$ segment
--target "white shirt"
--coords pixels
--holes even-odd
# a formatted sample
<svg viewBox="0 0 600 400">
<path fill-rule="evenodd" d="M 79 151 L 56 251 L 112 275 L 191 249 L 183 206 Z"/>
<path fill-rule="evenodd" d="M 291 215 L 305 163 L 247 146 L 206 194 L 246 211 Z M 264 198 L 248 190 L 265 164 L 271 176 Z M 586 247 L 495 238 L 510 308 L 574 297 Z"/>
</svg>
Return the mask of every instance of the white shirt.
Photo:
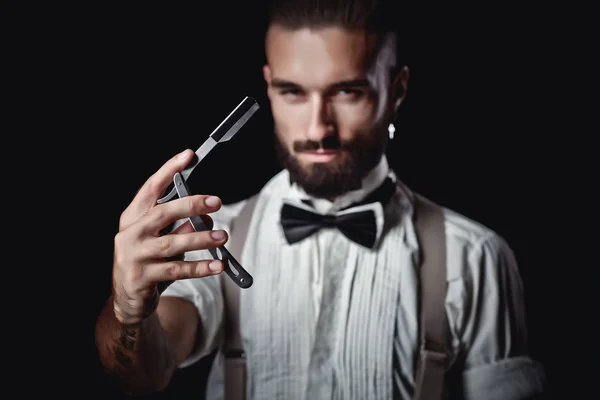
<svg viewBox="0 0 600 400">
<path fill-rule="evenodd" d="M 289 246 L 279 225 L 279 212 L 284 202 L 297 202 L 310 197 L 291 183 L 285 169 L 269 181 L 259 193 L 241 262 L 254 278 L 253 287 L 241 291 L 241 326 L 248 371 L 248 399 L 358 399 L 411 399 L 414 387 L 413 371 L 418 341 L 417 284 L 416 257 L 418 246 L 412 220 L 412 191 L 399 182 L 399 193 L 379 215 L 379 225 L 386 225 L 373 251 L 352 242 L 335 229 L 323 229 L 303 241 Z M 447 282 L 446 310 L 450 326 L 451 363 L 460 369 L 446 380 L 462 387 L 462 399 L 503 400 L 522 399 L 541 390 L 546 383 L 542 367 L 528 356 L 521 280 L 513 254 L 506 242 L 490 229 L 444 207 L 447 244 Z M 180 368 L 194 363 L 220 346 L 221 323 L 224 309 L 219 279 L 230 279 L 224 274 L 216 277 L 176 281 L 162 295 L 183 297 L 197 306 L 201 322 L 197 346 Z M 319 213 L 334 212 L 364 197 L 392 173 L 385 157 L 364 181 L 362 189 L 351 192 L 333 202 L 321 199 L 310 199 Z M 219 353 L 209 377 L 207 400 L 222 399 L 222 359 Z M 217 229 L 227 229 L 245 202 L 225 206 L 212 216 Z M 204 250 L 186 254 L 187 259 L 210 258 L 210 254 Z"/>
</svg>

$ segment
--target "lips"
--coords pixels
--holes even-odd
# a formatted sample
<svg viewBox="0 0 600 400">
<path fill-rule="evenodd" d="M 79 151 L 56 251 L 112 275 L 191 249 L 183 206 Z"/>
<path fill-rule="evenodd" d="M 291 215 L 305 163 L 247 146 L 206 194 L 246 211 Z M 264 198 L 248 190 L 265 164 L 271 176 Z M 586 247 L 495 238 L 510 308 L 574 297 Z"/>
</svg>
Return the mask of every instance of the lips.
<svg viewBox="0 0 600 400">
<path fill-rule="evenodd" d="M 320 150 L 316 151 L 306 151 L 302 152 L 299 156 L 304 159 L 310 162 L 321 163 L 325 162 L 329 162 L 336 158 L 340 154 L 340 150 Z"/>
<path fill-rule="evenodd" d="M 319 155 L 332 154 L 336 154 L 340 151 L 338 150 L 326 150 L 320 149 L 322 150 L 310 151 L 305 151 L 302 153 L 306 154 Z"/>
</svg>

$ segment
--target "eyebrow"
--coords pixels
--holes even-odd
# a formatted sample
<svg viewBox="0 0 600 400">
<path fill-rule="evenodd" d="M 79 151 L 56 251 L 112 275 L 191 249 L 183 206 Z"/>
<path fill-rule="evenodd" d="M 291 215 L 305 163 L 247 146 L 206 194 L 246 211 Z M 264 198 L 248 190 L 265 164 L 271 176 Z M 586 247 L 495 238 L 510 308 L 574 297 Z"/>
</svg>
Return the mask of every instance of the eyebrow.
<svg viewBox="0 0 600 400">
<path fill-rule="evenodd" d="M 367 79 L 363 78 L 356 79 L 346 80 L 336 82 L 330 85 L 329 84 L 329 89 L 335 89 L 352 87 L 353 88 L 357 88 L 361 87 L 363 88 L 370 87 L 370 83 Z M 298 88 L 301 86 L 294 82 L 288 80 L 277 78 L 273 78 L 271 82 L 271 86 L 275 88 L 284 89 L 293 89 Z"/>
</svg>

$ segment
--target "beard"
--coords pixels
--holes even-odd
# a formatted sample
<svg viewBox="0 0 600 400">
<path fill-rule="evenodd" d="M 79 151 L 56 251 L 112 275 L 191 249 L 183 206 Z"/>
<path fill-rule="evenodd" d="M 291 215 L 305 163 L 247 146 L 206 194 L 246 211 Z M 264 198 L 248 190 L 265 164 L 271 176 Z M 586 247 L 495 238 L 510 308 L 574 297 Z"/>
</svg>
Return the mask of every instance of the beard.
<svg viewBox="0 0 600 400">
<path fill-rule="evenodd" d="M 353 139 L 341 142 L 337 136 L 329 136 L 320 141 L 300 140 L 293 143 L 294 152 L 312 151 L 322 148 L 326 150 L 340 150 L 341 154 L 332 161 L 325 163 L 315 163 L 303 165 L 282 141 L 279 134 L 275 133 L 275 144 L 277 158 L 284 168 L 288 170 L 291 181 L 300 186 L 307 194 L 319 198 L 333 199 L 349 191 L 360 189 L 364 178 L 377 165 L 385 151 L 387 143 L 387 136 L 379 128 L 374 135 L 358 135 Z"/>
</svg>

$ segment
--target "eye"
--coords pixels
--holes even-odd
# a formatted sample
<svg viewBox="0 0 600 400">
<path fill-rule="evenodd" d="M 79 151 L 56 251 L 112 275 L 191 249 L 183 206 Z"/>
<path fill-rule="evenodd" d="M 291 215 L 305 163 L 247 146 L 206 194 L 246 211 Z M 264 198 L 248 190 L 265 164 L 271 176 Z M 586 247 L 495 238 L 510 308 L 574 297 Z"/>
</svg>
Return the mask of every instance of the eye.
<svg viewBox="0 0 600 400">
<path fill-rule="evenodd" d="M 301 102 L 304 100 L 305 94 L 303 90 L 299 88 L 283 88 L 279 90 L 279 93 L 285 101 L 292 103 L 296 103 Z"/>
<path fill-rule="evenodd" d="M 344 89 L 339 89 L 335 95 L 344 99 L 357 99 L 363 96 L 364 92 L 363 90 L 348 88 L 342 88 Z"/>
<path fill-rule="evenodd" d="M 295 88 L 290 88 L 292 89 L 283 89 L 279 92 L 283 95 L 289 95 L 296 96 L 301 94 L 301 92 L 300 90 Z"/>
</svg>

